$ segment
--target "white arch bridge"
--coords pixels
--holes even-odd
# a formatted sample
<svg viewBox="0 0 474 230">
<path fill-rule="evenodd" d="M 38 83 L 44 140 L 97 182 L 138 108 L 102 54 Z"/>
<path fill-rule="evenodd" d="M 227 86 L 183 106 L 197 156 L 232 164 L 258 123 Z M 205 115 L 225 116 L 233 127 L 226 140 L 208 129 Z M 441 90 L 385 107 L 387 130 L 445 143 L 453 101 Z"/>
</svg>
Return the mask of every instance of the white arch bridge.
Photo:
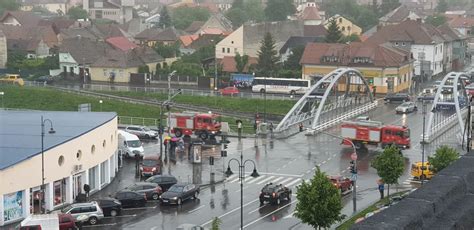
<svg viewBox="0 0 474 230">
<path fill-rule="evenodd" d="M 363 76 L 358 70 L 350 68 L 339 68 L 326 75 L 308 90 L 285 116 L 275 129 L 275 133 L 280 137 L 286 137 L 294 134 L 297 127 L 301 124 L 316 132 L 326 129 L 343 121 L 368 112 L 377 107 L 377 101 L 375 101 L 369 86 Z"/>
</svg>

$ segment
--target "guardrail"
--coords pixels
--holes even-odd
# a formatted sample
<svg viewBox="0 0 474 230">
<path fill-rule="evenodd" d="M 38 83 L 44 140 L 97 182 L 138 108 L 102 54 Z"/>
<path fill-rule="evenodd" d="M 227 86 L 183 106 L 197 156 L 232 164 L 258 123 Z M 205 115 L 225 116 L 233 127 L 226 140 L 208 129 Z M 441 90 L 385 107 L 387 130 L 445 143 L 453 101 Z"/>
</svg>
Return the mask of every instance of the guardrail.
<svg viewBox="0 0 474 230">
<path fill-rule="evenodd" d="M 423 134 L 419 135 L 421 136 L 421 140 L 425 142 L 426 143 L 430 143 L 455 125 L 456 125 L 457 121 L 457 113 L 454 113 L 447 118 L 438 123 L 432 128 L 431 127 L 431 131 L 429 135 L 428 136 L 425 132 L 424 139 L 423 138 Z M 467 115 L 467 109 L 463 108 L 461 112 L 461 116 L 464 117 Z"/>
</svg>

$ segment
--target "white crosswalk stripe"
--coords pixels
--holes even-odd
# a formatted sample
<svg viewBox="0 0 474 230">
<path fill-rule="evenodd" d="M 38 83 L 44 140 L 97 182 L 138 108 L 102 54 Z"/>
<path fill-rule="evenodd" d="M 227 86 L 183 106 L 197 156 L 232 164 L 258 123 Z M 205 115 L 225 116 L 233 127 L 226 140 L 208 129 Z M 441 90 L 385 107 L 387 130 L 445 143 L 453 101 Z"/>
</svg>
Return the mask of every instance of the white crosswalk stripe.
<svg viewBox="0 0 474 230">
<path fill-rule="evenodd" d="M 235 179 L 235 178 L 239 176 L 236 174 L 234 174 L 232 175 L 225 180 L 228 181 Z"/>
<path fill-rule="evenodd" d="M 258 177 L 255 178 L 250 176 L 246 178 L 245 179 L 245 183 L 249 184 L 256 180 L 262 179 Z"/>
<path fill-rule="evenodd" d="M 240 178 L 237 178 L 233 180 L 228 183 L 234 183 L 240 180 Z"/>
<path fill-rule="evenodd" d="M 301 182 L 301 178 L 297 178 L 297 179 L 287 184 L 286 183 L 286 187 L 289 187 L 294 184 L 299 182 L 300 180 Z"/>
<path fill-rule="evenodd" d="M 283 177 L 279 177 L 275 179 L 271 181 L 269 181 L 275 184 L 279 182 L 278 181 L 282 180 L 283 179 L 285 178 Z"/>
<path fill-rule="evenodd" d="M 260 184 L 265 183 L 265 182 L 270 180 L 274 178 L 274 176 L 270 176 L 261 181 L 257 182 L 257 184 Z"/>
<path fill-rule="evenodd" d="M 246 183 L 250 184 L 258 182 L 267 178 L 269 177 L 266 176 L 260 176 L 258 177 L 253 180 L 246 181 Z"/>
<path fill-rule="evenodd" d="M 285 185 L 285 183 L 295 178 L 288 178 L 278 183 Z"/>
</svg>

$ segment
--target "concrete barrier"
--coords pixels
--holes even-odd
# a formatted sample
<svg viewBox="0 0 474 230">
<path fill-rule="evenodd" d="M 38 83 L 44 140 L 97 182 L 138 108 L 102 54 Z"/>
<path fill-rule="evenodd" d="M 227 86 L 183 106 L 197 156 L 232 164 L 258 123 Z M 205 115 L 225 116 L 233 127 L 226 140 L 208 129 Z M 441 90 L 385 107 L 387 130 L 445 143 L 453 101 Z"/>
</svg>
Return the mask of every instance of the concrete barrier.
<svg viewBox="0 0 474 230">
<path fill-rule="evenodd" d="M 462 157 L 445 169 L 440 172 L 421 188 L 412 193 L 400 202 L 389 208 L 382 211 L 351 227 L 351 229 L 363 230 L 382 229 L 467 229 L 474 229 L 474 151 Z"/>
</svg>

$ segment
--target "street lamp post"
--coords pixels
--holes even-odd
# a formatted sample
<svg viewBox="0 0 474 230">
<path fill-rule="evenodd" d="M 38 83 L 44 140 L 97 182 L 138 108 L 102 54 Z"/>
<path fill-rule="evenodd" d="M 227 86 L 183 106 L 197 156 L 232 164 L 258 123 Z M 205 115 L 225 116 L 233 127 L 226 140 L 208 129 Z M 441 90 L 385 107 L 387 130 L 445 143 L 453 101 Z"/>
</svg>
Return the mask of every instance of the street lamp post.
<svg viewBox="0 0 474 230">
<path fill-rule="evenodd" d="M 249 159 L 243 161 L 243 155 L 241 150 L 240 161 L 235 158 L 233 158 L 228 161 L 228 167 L 226 172 L 224 173 L 228 176 L 232 175 L 233 173 L 230 168 L 230 164 L 232 161 L 236 161 L 238 165 L 239 169 L 239 175 L 241 191 L 241 203 L 240 207 L 241 213 L 241 225 L 240 229 L 242 230 L 243 228 L 243 184 L 245 177 L 245 165 L 248 161 L 252 163 L 254 167 L 253 171 L 250 176 L 254 177 L 258 177 L 259 175 L 256 169 L 256 165 L 254 161 Z"/>
<path fill-rule="evenodd" d="M 422 139 L 421 143 L 422 147 L 422 160 L 421 173 L 420 180 L 421 178 L 421 183 L 423 186 L 425 176 L 424 175 L 424 170 L 425 165 L 424 164 L 425 142 L 425 126 L 426 108 L 426 104 L 424 99 L 422 102 L 423 124 L 422 131 Z"/>
<path fill-rule="evenodd" d="M 4 109 L 4 101 L 3 96 L 4 98 L 4 92 L 3 91 L 1 92 L 0 93 L 2 104 L 2 109 Z"/>
<path fill-rule="evenodd" d="M 102 105 L 103 101 L 101 100 L 99 100 L 100 108 L 101 113 L 102 111 Z"/>
<path fill-rule="evenodd" d="M 162 122 L 163 118 L 163 107 L 167 106 L 168 111 L 170 111 L 171 104 L 171 100 L 182 92 L 181 89 L 178 89 L 176 94 L 170 97 L 170 96 L 168 97 L 169 99 L 165 101 L 160 104 L 160 112 L 159 127 L 159 132 L 160 138 L 159 136 L 160 142 L 160 159 L 164 159 L 162 158 L 163 148 L 163 131 L 164 131 Z M 170 124 L 170 114 L 168 114 L 168 124 Z M 168 134 L 170 130 L 168 128 Z"/>
<path fill-rule="evenodd" d="M 49 119 L 43 119 L 43 116 L 41 116 L 41 153 L 42 173 L 42 181 L 41 188 L 40 205 L 41 213 L 43 214 L 46 212 L 45 211 L 42 206 L 42 204 L 44 197 L 45 187 L 44 183 L 45 179 L 44 174 L 44 143 L 45 127 L 45 123 L 48 122 L 49 122 L 50 126 L 51 126 L 49 131 L 47 132 L 50 134 L 54 134 L 55 132 L 54 128 L 53 130 L 53 125 L 51 120 Z"/>
</svg>

